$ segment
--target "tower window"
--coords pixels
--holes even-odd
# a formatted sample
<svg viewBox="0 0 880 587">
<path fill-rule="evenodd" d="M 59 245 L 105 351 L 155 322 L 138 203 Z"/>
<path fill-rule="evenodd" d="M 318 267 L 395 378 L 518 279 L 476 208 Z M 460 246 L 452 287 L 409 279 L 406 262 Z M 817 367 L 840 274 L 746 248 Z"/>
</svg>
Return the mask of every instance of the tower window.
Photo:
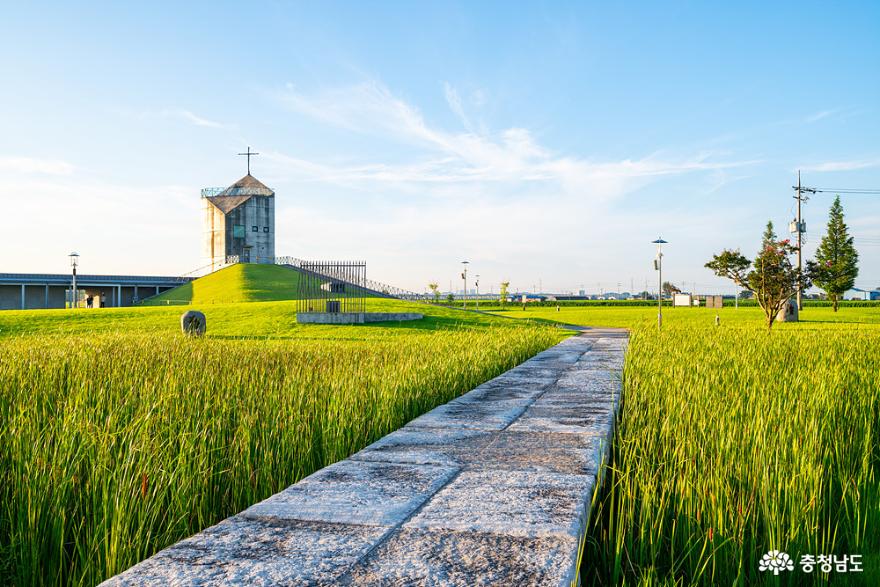
<svg viewBox="0 0 880 587">
<path fill-rule="evenodd" d="M 252 227 L 252 232 L 257 232 L 259 231 L 259 227 L 255 225 L 253 226 Z"/>
<path fill-rule="evenodd" d="M 264 233 L 269 233 L 269 228 L 270 227 L 266 226 L 262 228 Z"/>
</svg>

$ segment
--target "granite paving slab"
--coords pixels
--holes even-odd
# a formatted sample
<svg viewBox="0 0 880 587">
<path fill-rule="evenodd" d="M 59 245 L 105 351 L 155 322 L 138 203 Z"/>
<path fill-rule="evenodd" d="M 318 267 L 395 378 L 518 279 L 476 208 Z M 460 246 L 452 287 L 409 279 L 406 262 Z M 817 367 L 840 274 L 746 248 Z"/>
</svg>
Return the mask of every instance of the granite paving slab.
<svg viewBox="0 0 880 587">
<path fill-rule="evenodd" d="M 285 585 L 295 586 L 330 585 L 368 553 L 371 548 L 389 532 L 391 528 L 283 520 L 250 520 L 237 515 L 172 546 L 103 584 L 124 587 L 144 585 L 167 586 L 251 585 L 262 586 Z"/>
<path fill-rule="evenodd" d="M 513 536 L 548 536 L 553 535 L 577 537 L 580 527 L 584 525 L 585 508 L 590 499 L 594 480 L 591 475 L 572 475 L 544 472 L 501 470 L 485 471 L 464 471 L 432 498 L 404 527 L 408 528 L 437 529 L 490 533 Z"/>
<path fill-rule="evenodd" d="M 240 515 L 251 518 L 274 519 L 292 519 L 322 522 L 388 526 L 398 524 L 453 477 L 458 469 L 440 466 L 365 462 L 348 459 L 325 468 L 265 500 L 247 509 Z"/>
<path fill-rule="evenodd" d="M 413 586 L 448 587 L 502 586 L 531 587 L 566 584 L 571 566 L 576 564 L 577 542 L 574 538 L 554 536 L 531 537 L 465 532 L 405 528 L 398 530 L 363 560 L 359 562 L 339 581 L 339 585 L 379 585 L 391 587 Z M 558 564 L 563 559 L 567 564 Z"/>
<path fill-rule="evenodd" d="M 533 586 L 578 584 L 578 556 L 586 533 L 592 495 L 602 478 L 620 399 L 622 366 L 628 338 L 625 331 L 589 328 L 448 403 L 438 407 L 342 461 L 321 470 L 243 512 L 169 547 L 103 584 L 108 586 L 307 585 L 402 585 L 446 586 L 501 585 Z"/>
</svg>

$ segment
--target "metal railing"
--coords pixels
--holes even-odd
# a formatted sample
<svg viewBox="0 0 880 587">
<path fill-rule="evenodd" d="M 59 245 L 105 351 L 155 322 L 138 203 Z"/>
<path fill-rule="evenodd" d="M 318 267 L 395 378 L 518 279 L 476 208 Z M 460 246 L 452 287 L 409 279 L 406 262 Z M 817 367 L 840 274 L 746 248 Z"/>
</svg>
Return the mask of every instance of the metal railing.
<svg viewBox="0 0 880 587">
<path fill-rule="evenodd" d="M 226 187 L 209 187 L 201 189 L 201 198 L 212 197 L 218 195 L 227 189 Z"/>
<path fill-rule="evenodd" d="M 363 278 L 357 285 L 372 293 L 387 297 L 401 299 L 411 301 L 425 301 L 429 298 L 425 295 L 400 288 L 371 279 Z M 315 271 L 311 262 L 305 261 L 296 257 L 286 256 L 275 257 L 274 264 L 293 267 L 299 270 L 320 274 L 320 271 Z M 324 275 L 327 279 L 333 279 L 332 275 Z"/>
<path fill-rule="evenodd" d="M 184 283 L 191 280 L 185 276 L 150 276 L 128 275 L 101 275 L 77 274 L 77 281 L 101 282 L 110 285 L 116 284 L 133 285 L 161 285 L 167 283 Z M 42 283 L 47 282 L 69 282 L 72 274 L 44 274 L 0 273 L 0 281 L 10 281 L 31 283 L 36 282 Z"/>
</svg>

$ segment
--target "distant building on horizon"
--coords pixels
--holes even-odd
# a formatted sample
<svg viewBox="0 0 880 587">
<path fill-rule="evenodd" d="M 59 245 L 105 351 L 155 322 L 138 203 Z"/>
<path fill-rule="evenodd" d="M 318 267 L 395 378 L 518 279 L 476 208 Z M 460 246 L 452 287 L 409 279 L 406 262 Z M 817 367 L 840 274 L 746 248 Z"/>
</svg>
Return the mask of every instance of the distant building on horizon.
<svg viewBox="0 0 880 587">
<path fill-rule="evenodd" d="M 274 263 L 275 253 L 275 192 L 248 173 L 248 174 L 227 188 L 203 188 L 201 195 L 205 203 L 204 226 L 205 240 L 204 255 L 213 272 L 232 261 L 255 263 Z"/>
</svg>

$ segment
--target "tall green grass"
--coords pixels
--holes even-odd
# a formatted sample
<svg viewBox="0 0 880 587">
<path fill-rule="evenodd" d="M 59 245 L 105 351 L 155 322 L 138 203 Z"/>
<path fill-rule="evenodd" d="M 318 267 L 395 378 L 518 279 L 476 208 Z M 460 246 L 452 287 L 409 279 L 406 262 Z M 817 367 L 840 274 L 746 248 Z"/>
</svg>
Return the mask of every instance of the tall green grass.
<svg viewBox="0 0 880 587">
<path fill-rule="evenodd" d="M 880 329 L 873 325 L 815 323 L 785 325 L 769 335 L 754 322 L 724 320 L 719 328 L 702 326 L 699 312 L 666 326 L 662 332 L 640 320 L 633 329 L 624 373 L 625 391 L 608 478 L 595 503 L 582 575 L 586 584 L 702 585 L 807 584 L 831 579 L 833 584 L 880 585 L 880 359 Z M 797 564 L 800 554 L 864 555 L 864 574 L 805 574 Z M 760 557 L 771 548 L 785 551 L 795 559 L 795 570 L 776 579 L 758 571 Z"/>
<path fill-rule="evenodd" d="M 325 340 L 192 340 L 160 334 L 31 335 L 0 338 L 0 585 L 93 585 L 177 541 L 272 494 L 321 467 L 345 457 L 425 411 L 498 374 L 559 340 L 559 334 L 550 329 L 499 326 L 470 330 L 413 331 L 411 335 L 346 341 L 344 328 Z"/>
</svg>

